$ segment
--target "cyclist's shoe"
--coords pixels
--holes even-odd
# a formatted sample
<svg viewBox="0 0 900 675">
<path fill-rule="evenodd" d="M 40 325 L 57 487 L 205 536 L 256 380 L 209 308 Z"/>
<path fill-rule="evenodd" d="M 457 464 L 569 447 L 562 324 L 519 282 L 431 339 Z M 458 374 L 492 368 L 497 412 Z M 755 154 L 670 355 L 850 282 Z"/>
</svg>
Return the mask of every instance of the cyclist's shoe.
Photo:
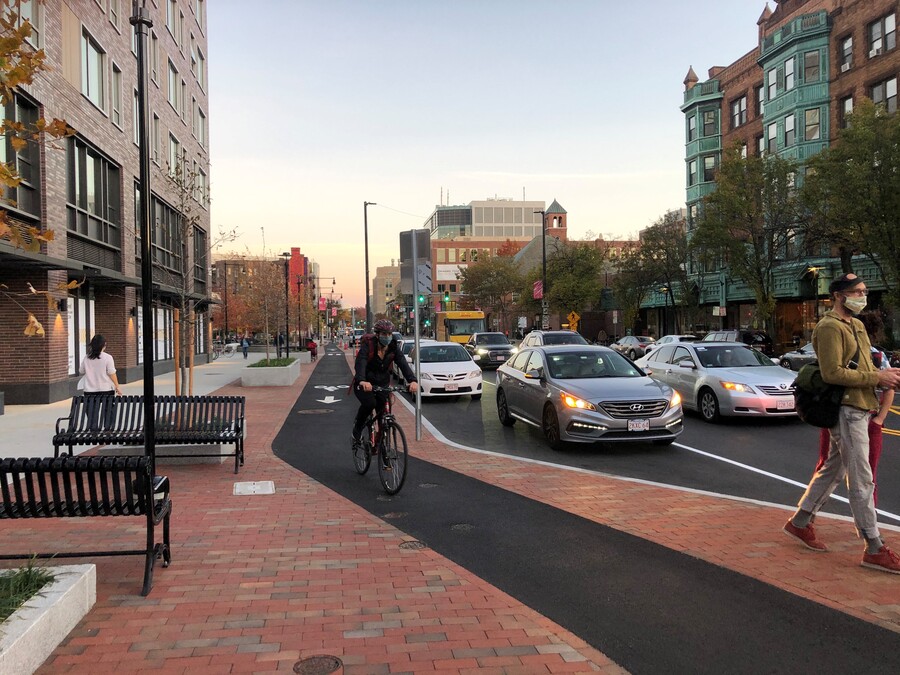
<svg viewBox="0 0 900 675">
<path fill-rule="evenodd" d="M 361 444 L 362 440 L 363 427 L 356 428 L 355 424 L 351 434 L 351 438 L 355 446 L 356 445 Z"/>
<path fill-rule="evenodd" d="M 385 471 L 391 471 L 392 467 L 386 457 L 382 456 L 382 469 Z"/>
</svg>

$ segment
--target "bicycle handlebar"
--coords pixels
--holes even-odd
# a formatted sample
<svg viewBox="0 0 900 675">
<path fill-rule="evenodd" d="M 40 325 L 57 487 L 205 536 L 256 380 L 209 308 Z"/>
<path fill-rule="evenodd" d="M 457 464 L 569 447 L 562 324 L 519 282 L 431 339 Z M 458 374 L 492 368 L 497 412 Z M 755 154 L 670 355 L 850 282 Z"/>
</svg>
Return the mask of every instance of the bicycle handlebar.
<svg viewBox="0 0 900 675">
<path fill-rule="evenodd" d="M 371 392 L 393 392 L 406 391 L 409 389 L 405 386 L 393 385 L 394 386 L 381 387 L 376 385 L 372 385 Z M 357 389 L 362 389 L 359 385 Z"/>
</svg>

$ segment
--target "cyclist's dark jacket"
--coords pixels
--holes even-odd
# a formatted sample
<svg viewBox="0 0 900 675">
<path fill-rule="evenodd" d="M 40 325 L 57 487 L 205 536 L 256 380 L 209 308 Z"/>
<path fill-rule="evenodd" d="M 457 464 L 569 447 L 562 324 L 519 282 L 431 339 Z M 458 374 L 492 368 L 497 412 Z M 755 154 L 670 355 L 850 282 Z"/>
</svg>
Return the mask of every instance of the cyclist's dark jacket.
<svg viewBox="0 0 900 675">
<path fill-rule="evenodd" d="M 386 349 L 384 358 L 379 358 L 377 350 L 377 337 L 373 334 L 366 334 L 360 340 L 361 345 L 356 357 L 354 385 L 362 381 L 367 381 L 376 386 L 385 387 L 390 385 L 391 365 L 396 361 L 406 382 L 417 382 L 416 378 L 405 357 L 399 347 L 397 340 L 393 339 Z"/>
</svg>

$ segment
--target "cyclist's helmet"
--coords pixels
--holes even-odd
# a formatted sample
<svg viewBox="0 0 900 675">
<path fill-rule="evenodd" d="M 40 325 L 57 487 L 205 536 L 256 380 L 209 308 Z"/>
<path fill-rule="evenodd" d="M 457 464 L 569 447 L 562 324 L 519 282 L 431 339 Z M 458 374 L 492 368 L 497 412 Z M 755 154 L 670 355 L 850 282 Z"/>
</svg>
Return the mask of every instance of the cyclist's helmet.
<svg viewBox="0 0 900 675">
<path fill-rule="evenodd" d="M 389 334 L 393 333 L 394 329 L 394 325 L 389 320 L 383 319 L 375 322 L 373 329 L 373 333 L 385 333 Z"/>
</svg>

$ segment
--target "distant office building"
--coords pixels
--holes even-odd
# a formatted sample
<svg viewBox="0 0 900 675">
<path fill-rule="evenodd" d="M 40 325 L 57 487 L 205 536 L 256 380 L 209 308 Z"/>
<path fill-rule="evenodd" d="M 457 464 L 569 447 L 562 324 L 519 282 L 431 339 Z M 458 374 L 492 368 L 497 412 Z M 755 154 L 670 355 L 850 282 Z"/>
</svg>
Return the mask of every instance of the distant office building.
<svg viewBox="0 0 900 675">
<path fill-rule="evenodd" d="M 388 313 L 390 304 L 400 293 L 400 285 L 401 269 L 399 265 L 392 264 L 391 266 L 381 266 L 376 268 L 376 274 L 372 281 L 372 299 L 371 308 L 374 315 Z"/>
<path fill-rule="evenodd" d="M 1 161 L 15 163 L 23 182 L 2 195 L 2 207 L 15 224 L 53 231 L 53 239 L 31 254 L 0 238 L 0 281 L 16 299 L 0 294 L 0 340 L 6 354 L 0 358 L 0 387 L 8 404 L 43 403 L 64 399 L 75 393 L 79 366 L 92 335 L 104 334 L 121 383 L 141 378 L 144 358 L 154 358 L 159 372 L 173 369 L 174 305 L 186 274 L 188 295 L 195 312 L 195 352 L 207 352 L 208 254 L 210 245 L 208 199 L 209 158 L 206 1 L 202 0 L 170 0 L 144 3 L 154 21 L 147 54 L 150 73 L 148 130 L 151 157 L 153 238 L 154 286 L 154 354 L 143 354 L 139 230 L 135 217 L 140 198 L 136 90 L 138 78 L 135 40 L 129 18 L 132 3 L 123 1 L 21 0 L 21 13 L 35 26 L 30 46 L 45 50 L 48 69 L 38 74 L 32 85 L 23 86 L 4 111 L 7 119 L 33 123 L 38 117 L 65 119 L 76 133 L 63 141 L 33 141 L 17 151 L 8 137 L 2 145 Z M 178 197 L 163 178 L 177 165 L 182 166 L 184 179 L 193 178 L 179 193 L 194 201 L 192 212 L 199 217 L 186 238 L 179 233 Z M 32 313 L 45 328 L 45 337 L 23 337 L 27 313 Z M 28 295 L 28 284 L 57 300 L 50 306 L 41 295 Z M 74 290 L 62 290 L 70 281 L 83 284 Z"/>
<path fill-rule="evenodd" d="M 724 151 L 738 143 L 744 155 L 773 153 L 802 163 L 830 145 L 858 101 L 867 96 L 890 113 L 897 113 L 900 52 L 897 48 L 897 0 L 780 0 L 773 11 L 767 6 L 758 20 L 758 45 L 732 64 L 709 68 L 707 81 L 701 81 L 691 67 L 686 77 L 682 110 L 685 116 L 685 181 L 688 231 L 693 229 L 702 199 L 715 189 L 715 178 Z M 819 314 L 829 280 L 840 273 L 840 263 L 824 250 L 821 258 L 787 261 L 776 273 L 775 288 L 779 299 L 776 311 L 777 342 L 789 345 L 794 334 L 808 335 Z M 747 289 L 707 269 L 699 295 L 708 309 L 707 326 L 739 327 L 752 322 L 756 305 Z M 879 275 L 871 264 L 861 261 L 858 272 L 872 282 L 876 295 Z M 799 184 L 803 180 L 802 169 L 796 178 Z"/>
</svg>

